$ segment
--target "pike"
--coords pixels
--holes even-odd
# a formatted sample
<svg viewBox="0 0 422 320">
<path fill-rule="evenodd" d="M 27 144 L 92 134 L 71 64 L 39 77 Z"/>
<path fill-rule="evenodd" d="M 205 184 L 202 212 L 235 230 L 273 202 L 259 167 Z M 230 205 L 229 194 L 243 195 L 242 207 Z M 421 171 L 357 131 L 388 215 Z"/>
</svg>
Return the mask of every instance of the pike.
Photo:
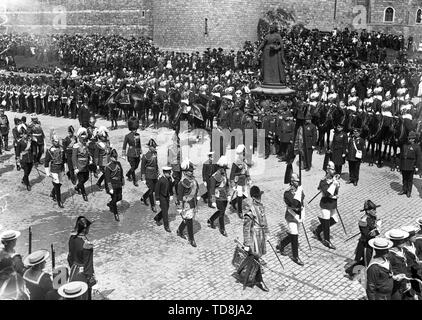
<svg viewBox="0 0 422 320">
<path fill-rule="evenodd" d="M 269 240 L 267 238 L 267 241 L 272 249 L 277 258 L 280 263 L 280 264 L 284 270 L 284 267 L 281 261 L 281 260 L 277 254 L 274 248 Z"/>
<path fill-rule="evenodd" d="M 307 203 L 310 204 L 322 191 L 321 190 Z"/>
<path fill-rule="evenodd" d="M 337 213 L 339 217 L 341 223 L 345 233 L 347 235 L 346 229 L 340 214 L 338 208 L 336 208 Z"/>
<path fill-rule="evenodd" d="M 53 244 L 51 244 L 51 251 L 52 267 L 52 271 L 54 271 L 55 267 L 55 253 Z"/>
</svg>

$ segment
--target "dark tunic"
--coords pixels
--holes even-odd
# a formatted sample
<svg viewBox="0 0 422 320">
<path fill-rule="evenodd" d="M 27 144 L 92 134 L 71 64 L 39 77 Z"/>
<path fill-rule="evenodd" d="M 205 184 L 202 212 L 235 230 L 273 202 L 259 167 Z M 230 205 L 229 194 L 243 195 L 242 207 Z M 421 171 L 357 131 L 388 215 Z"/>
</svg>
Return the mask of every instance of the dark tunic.
<svg viewBox="0 0 422 320">
<path fill-rule="evenodd" d="M 371 262 L 367 270 L 367 286 L 366 293 L 367 291 L 368 300 L 390 300 L 392 294 L 393 288 L 392 269 L 390 264 L 387 259 L 379 258 L 374 258 Z"/>
<path fill-rule="evenodd" d="M 328 189 L 333 182 L 331 178 L 326 177 L 320 181 L 319 188 L 320 189 L 322 193 L 322 197 L 320 201 L 320 205 L 321 209 L 325 209 L 329 210 L 336 209 L 337 207 L 337 199 L 333 199 L 328 191 Z M 338 188 L 336 188 L 334 196 L 338 194 Z"/>
</svg>

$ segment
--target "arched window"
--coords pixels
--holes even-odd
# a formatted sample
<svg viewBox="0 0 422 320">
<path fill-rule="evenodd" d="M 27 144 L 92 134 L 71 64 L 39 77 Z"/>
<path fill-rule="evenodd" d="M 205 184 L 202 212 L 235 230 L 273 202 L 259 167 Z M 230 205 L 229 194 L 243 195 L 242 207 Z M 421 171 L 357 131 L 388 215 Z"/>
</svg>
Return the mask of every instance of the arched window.
<svg viewBox="0 0 422 320">
<path fill-rule="evenodd" d="M 416 15 L 416 23 L 418 24 L 422 23 L 422 9 L 418 9 Z"/>
<path fill-rule="evenodd" d="M 394 22 L 395 15 L 395 11 L 394 8 L 390 7 L 387 7 L 384 12 L 384 22 Z"/>
</svg>

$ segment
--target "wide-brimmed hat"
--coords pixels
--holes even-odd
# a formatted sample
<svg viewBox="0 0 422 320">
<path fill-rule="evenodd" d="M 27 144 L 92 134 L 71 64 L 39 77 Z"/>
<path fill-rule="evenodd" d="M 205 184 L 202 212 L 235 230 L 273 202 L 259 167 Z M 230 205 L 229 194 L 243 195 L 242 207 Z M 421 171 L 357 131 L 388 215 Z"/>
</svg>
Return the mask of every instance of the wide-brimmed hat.
<svg viewBox="0 0 422 320">
<path fill-rule="evenodd" d="M 170 171 L 172 170 L 172 167 L 169 166 L 165 166 L 161 169 L 164 171 L 162 172 L 167 171 L 165 172 Z"/>
<path fill-rule="evenodd" d="M 149 147 L 154 147 L 154 148 L 158 146 L 154 139 L 151 138 L 148 142 L 147 145 Z"/>
<path fill-rule="evenodd" d="M 361 210 L 359 211 L 364 212 L 362 211 L 376 210 L 376 208 L 380 207 L 380 205 L 376 205 L 370 200 L 366 200 L 364 204 L 364 208 Z"/>
<path fill-rule="evenodd" d="M 20 231 L 10 230 L 6 230 L 0 234 L 0 240 L 3 241 L 11 241 L 17 239 L 21 234 L 21 232 Z"/>
<path fill-rule="evenodd" d="M 72 281 L 63 285 L 58 289 L 58 293 L 61 297 L 66 298 L 76 298 L 81 296 L 88 290 L 88 286 L 85 282 L 79 281 Z"/>
<path fill-rule="evenodd" d="M 400 227 L 400 229 L 408 233 L 410 237 L 416 234 L 419 230 L 420 229 L 416 226 L 412 225 L 407 225 Z"/>
<path fill-rule="evenodd" d="M 40 250 L 38 250 L 33 252 L 25 257 L 23 261 L 24 265 L 29 266 L 34 266 L 39 264 L 45 261 L 49 256 L 49 251 L 44 249 Z"/>
<path fill-rule="evenodd" d="M 250 196 L 254 198 L 259 198 L 264 192 L 263 190 L 262 192 L 258 186 L 252 186 L 250 190 Z"/>
<path fill-rule="evenodd" d="M 417 225 L 418 223 L 421 228 L 422 226 L 422 218 L 418 218 L 416 221 Z"/>
<path fill-rule="evenodd" d="M 391 229 L 385 233 L 385 237 L 393 241 L 396 241 L 403 240 L 409 237 L 409 233 L 403 230 L 399 229 Z"/>
<path fill-rule="evenodd" d="M 393 242 L 385 238 L 377 237 L 369 240 L 368 243 L 371 247 L 377 250 L 387 250 L 393 247 Z"/>
</svg>

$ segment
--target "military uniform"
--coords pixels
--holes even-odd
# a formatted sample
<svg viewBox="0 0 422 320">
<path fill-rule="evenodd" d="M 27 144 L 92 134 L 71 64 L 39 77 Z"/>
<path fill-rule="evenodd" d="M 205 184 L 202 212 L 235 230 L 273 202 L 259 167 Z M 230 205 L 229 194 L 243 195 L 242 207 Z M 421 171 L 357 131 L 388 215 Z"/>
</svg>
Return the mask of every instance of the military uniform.
<svg viewBox="0 0 422 320">
<path fill-rule="evenodd" d="M 48 298 L 51 297 L 55 294 L 55 290 L 53 288 L 52 278 L 50 274 L 47 273 L 42 270 L 37 270 L 30 268 L 23 273 L 23 278 L 25 281 L 26 288 L 29 290 L 30 300 L 52 300 Z"/>
<path fill-rule="evenodd" d="M 120 221 L 117 206 L 117 202 L 122 201 L 122 188 L 125 183 L 123 173 L 123 169 L 120 162 L 117 159 L 110 157 L 109 162 L 105 165 L 104 169 L 104 173 L 106 190 L 111 196 L 111 201 L 107 204 L 114 215 L 116 221 Z M 113 156 L 113 153 L 110 155 Z"/>
<path fill-rule="evenodd" d="M 293 143 L 295 123 L 294 120 L 287 120 L 284 115 L 282 119 L 279 118 L 277 122 L 276 131 L 276 135 L 278 139 L 279 143 L 279 155 L 283 157 L 287 157 L 289 153 L 289 149 L 292 148 L 292 143 Z"/>
<path fill-rule="evenodd" d="M 310 123 L 305 123 L 303 128 L 304 130 L 303 139 L 304 155 L 305 155 L 304 159 L 305 163 L 305 170 L 310 170 L 312 166 L 312 158 L 314 147 L 316 146 L 317 142 L 317 129 L 315 125 L 313 123 L 309 122 Z"/>
<path fill-rule="evenodd" d="M 135 131 L 133 131 L 125 135 L 123 145 L 123 156 L 127 156 L 128 161 L 131 167 L 126 175 L 129 181 L 133 181 L 134 185 L 137 186 L 136 175 L 136 169 L 138 168 L 140 161 L 140 157 L 142 153 L 140 134 Z M 127 145 L 128 148 L 126 152 Z"/>
<path fill-rule="evenodd" d="M 344 164 L 346 153 L 347 155 L 348 139 L 347 134 L 342 131 L 340 132 L 335 132 L 333 138 L 331 146 L 331 160 L 334 162 L 335 166 L 336 174 L 341 174 L 342 170 L 342 165 Z"/>
<path fill-rule="evenodd" d="M 180 150 L 180 146 L 178 142 L 173 142 L 173 144 L 169 146 L 168 153 L 168 158 L 167 165 L 171 167 L 172 169 L 172 176 L 174 183 L 173 182 L 174 189 L 174 193 L 177 197 L 177 187 L 180 181 L 182 176 L 181 167 Z M 176 200 L 177 204 L 178 200 Z"/>
<path fill-rule="evenodd" d="M 241 219 L 243 216 L 242 212 L 243 198 L 247 197 L 247 193 L 246 188 L 248 183 L 250 179 L 248 166 L 243 159 L 238 159 L 234 162 L 233 162 L 230 174 L 230 181 L 232 185 L 236 195 L 231 201 L 231 205 L 234 207 L 236 202 L 236 209 L 239 216 Z"/>
<path fill-rule="evenodd" d="M 262 119 L 262 127 L 265 131 L 265 158 L 268 158 L 271 152 L 271 145 L 274 144 L 275 136 L 276 133 L 277 117 L 269 114 L 266 114 Z"/>
<path fill-rule="evenodd" d="M 146 184 L 148 188 L 147 192 L 144 193 L 141 199 L 146 205 L 147 203 L 146 201 L 149 197 L 151 207 L 155 213 L 155 205 L 154 198 L 155 184 L 157 183 L 158 175 L 158 166 L 157 153 L 150 151 L 143 155 L 141 163 L 141 171 L 142 179 L 146 179 Z"/>
<path fill-rule="evenodd" d="M 101 189 L 101 185 L 105 177 L 105 167 L 110 161 L 110 155 L 112 148 L 111 144 L 109 140 L 105 140 L 105 141 L 100 140 L 100 141 L 95 142 L 95 148 L 93 160 L 95 165 L 99 168 L 102 173 L 96 184 Z"/>
<path fill-rule="evenodd" d="M 211 206 L 211 202 L 210 183 L 210 179 L 212 175 L 216 172 L 218 168 L 216 164 L 214 163 L 212 157 L 205 162 L 203 164 L 202 171 L 202 175 L 203 181 L 206 186 L 207 191 L 201 196 L 204 201 L 208 203 L 208 206 Z"/>
<path fill-rule="evenodd" d="M 79 141 L 73 145 L 72 156 L 72 163 L 74 170 L 77 170 L 76 177 L 77 175 L 78 182 L 75 188 L 78 194 L 82 194 L 85 201 L 89 201 L 88 200 L 84 184 L 88 181 L 89 177 L 89 171 L 88 166 L 92 160 L 88 147 L 85 141 Z"/>
<path fill-rule="evenodd" d="M 35 163 L 40 163 L 41 158 L 44 152 L 44 142 L 45 136 L 42 128 L 40 123 L 38 119 L 34 120 L 29 124 L 28 129 L 31 133 L 34 141 L 34 145 L 36 148 L 36 156 L 34 160 Z"/>
<path fill-rule="evenodd" d="M 349 183 L 353 183 L 356 186 L 359 180 L 359 174 L 361 161 L 364 156 L 363 154 L 365 149 L 365 140 L 360 137 L 350 137 L 348 142 L 346 158 L 349 164 Z"/>
<path fill-rule="evenodd" d="M 61 197 L 61 193 L 60 188 L 63 183 L 63 179 L 65 168 L 65 162 L 66 164 L 65 156 L 65 152 L 63 148 L 57 142 L 57 146 L 54 145 L 47 150 L 44 164 L 47 176 L 51 175 L 53 186 L 53 188 L 50 195 L 55 202 L 56 200 L 59 207 L 63 208 Z"/>
<path fill-rule="evenodd" d="M 68 171 L 67 175 L 70 180 L 71 180 L 73 184 L 76 184 L 76 178 L 74 174 L 74 171 L 72 159 L 73 147 L 77 142 L 77 138 L 73 134 L 73 130 L 72 132 L 72 136 L 67 136 L 63 139 L 62 144 L 63 148 L 65 152 L 65 159 L 68 167 Z"/>
<path fill-rule="evenodd" d="M 225 213 L 227 207 L 229 194 L 229 182 L 225 168 L 226 167 L 221 167 L 225 169 L 223 170 L 218 169 L 211 177 L 209 182 L 210 186 L 210 192 L 211 202 L 216 205 L 217 211 L 209 218 L 207 222 L 209 227 L 214 228 L 214 221 L 218 218 L 219 224 L 219 229 L 221 234 L 227 236 L 225 229 L 225 223 L 224 219 Z"/>
<path fill-rule="evenodd" d="M 410 144 L 409 141 L 402 146 L 400 154 L 400 168 L 402 176 L 403 184 L 403 188 L 400 194 L 406 194 L 409 198 L 411 195 L 413 183 L 413 176 L 415 172 L 415 168 L 418 168 L 419 172 L 422 170 L 422 166 L 421 162 L 422 160 L 421 149 L 419 145 L 415 143 Z M 412 137 L 413 132 L 408 136 Z"/>
<path fill-rule="evenodd" d="M 393 292 L 394 281 L 392 277 L 393 273 L 391 265 L 388 259 L 384 257 L 380 257 L 376 258 L 373 258 L 369 264 L 367 270 L 367 286 L 366 291 L 368 300 L 391 300 L 392 290 Z"/>
<path fill-rule="evenodd" d="M 170 199 L 173 195 L 173 182 L 171 178 L 167 178 L 166 176 L 162 175 L 158 180 L 155 187 L 155 200 L 159 203 L 161 211 L 154 217 L 154 219 L 158 225 L 162 219 L 163 221 L 164 227 L 167 232 L 170 232 L 169 225 L 168 212 L 170 204 Z M 170 168 L 165 168 L 162 170 L 166 169 L 170 172 Z"/>
<path fill-rule="evenodd" d="M 9 151 L 8 142 L 8 135 L 10 130 L 10 126 L 8 118 L 5 114 L 1 114 L 3 115 L 0 115 L 0 154 L 2 153 L 2 149 L 6 150 L 4 151 Z"/>
<path fill-rule="evenodd" d="M 25 139 L 21 138 L 17 144 L 16 153 L 18 169 L 20 166 L 24 170 L 24 174 L 22 182 L 27 188 L 29 192 L 31 189 L 29 181 L 29 176 L 33 166 L 37 154 L 37 150 L 34 141 L 32 141 L 32 137 L 30 135 Z"/>
</svg>

